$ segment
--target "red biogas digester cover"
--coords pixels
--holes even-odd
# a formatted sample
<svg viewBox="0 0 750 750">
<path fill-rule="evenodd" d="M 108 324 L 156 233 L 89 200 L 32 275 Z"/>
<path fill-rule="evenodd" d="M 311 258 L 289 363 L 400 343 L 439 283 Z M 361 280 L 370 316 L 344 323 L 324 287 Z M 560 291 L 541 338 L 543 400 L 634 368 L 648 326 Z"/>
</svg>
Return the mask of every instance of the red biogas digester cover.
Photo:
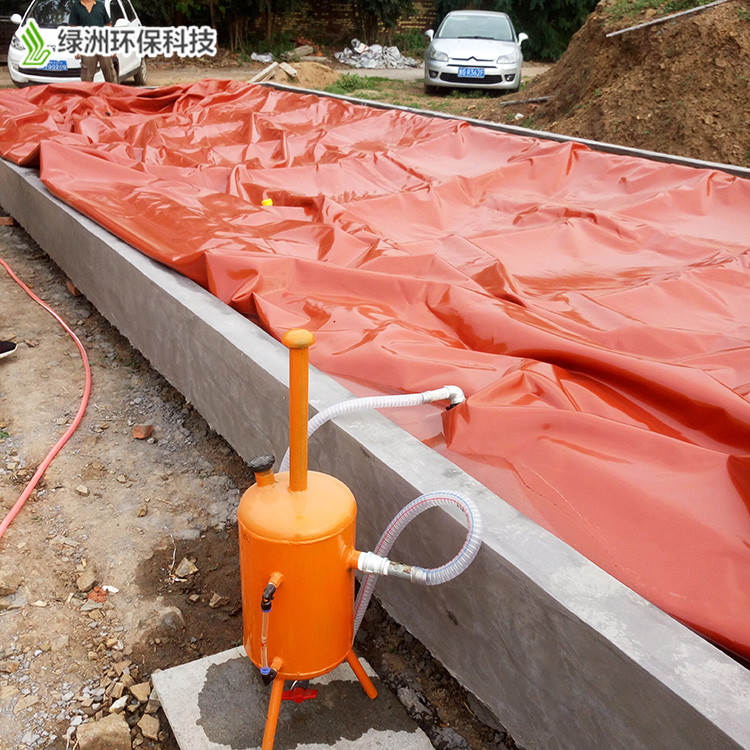
<svg viewBox="0 0 750 750">
<path fill-rule="evenodd" d="M 316 332 L 311 362 L 360 394 L 421 391 L 454 382 L 469 398 L 442 417 L 437 409 L 393 411 L 390 418 L 448 457 L 528 516 L 662 609 L 730 650 L 750 658 L 750 183 L 722 172 L 601 153 L 580 145 L 498 132 L 456 120 L 365 106 L 320 96 L 228 81 L 206 81 L 146 91 L 108 84 L 69 84 L 0 92 L 0 155 L 23 165 L 39 165 L 43 182 L 56 195 L 155 259 L 186 275 L 278 337 L 300 325 Z"/>
</svg>

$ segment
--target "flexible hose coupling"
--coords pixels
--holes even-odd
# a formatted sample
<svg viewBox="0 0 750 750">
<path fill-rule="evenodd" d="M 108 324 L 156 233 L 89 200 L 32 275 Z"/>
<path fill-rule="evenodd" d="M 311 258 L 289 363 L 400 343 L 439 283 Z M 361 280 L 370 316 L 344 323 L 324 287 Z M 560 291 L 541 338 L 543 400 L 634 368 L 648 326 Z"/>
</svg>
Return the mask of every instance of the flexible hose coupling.
<svg viewBox="0 0 750 750">
<path fill-rule="evenodd" d="M 450 409 L 465 401 L 465 395 L 460 387 L 452 385 L 446 385 L 439 389 L 423 392 L 424 403 L 430 403 L 434 401 L 447 400 L 450 402 L 448 408 Z"/>
<path fill-rule="evenodd" d="M 357 568 L 364 573 L 369 573 L 379 575 L 388 575 L 388 570 L 390 561 L 386 558 L 369 551 L 360 553 L 357 564 Z"/>
<path fill-rule="evenodd" d="M 390 576 L 406 579 L 415 583 L 426 584 L 428 579 L 427 572 L 423 569 L 419 567 L 395 562 L 371 552 L 362 552 L 359 556 L 357 566 L 360 571 L 370 574 Z"/>
</svg>

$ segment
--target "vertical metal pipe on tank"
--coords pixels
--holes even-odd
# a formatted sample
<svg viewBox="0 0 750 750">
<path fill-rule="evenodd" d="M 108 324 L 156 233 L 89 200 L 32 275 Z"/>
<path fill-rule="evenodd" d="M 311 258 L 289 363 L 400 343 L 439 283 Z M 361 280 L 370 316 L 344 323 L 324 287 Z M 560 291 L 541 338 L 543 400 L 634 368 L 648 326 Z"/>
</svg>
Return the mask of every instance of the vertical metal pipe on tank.
<svg viewBox="0 0 750 750">
<path fill-rule="evenodd" d="M 315 341 L 312 333 L 303 329 L 292 329 L 285 334 L 281 341 L 290 349 L 289 371 L 290 383 L 290 472 L 289 489 L 294 492 L 307 490 L 308 448 L 307 426 L 308 422 L 308 349 Z"/>
<path fill-rule="evenodd" d="M 266 682 L 273 685 L 261 750 L 272 749 L 285 680 L 306 680 L 325 674 L 347 660 L 368 696 L 374 698 L 378 692 L 352 652 L 354 572 L 360 553 L 355 550 L 356 502 L 350 490 L 336 478 L 319 472 L 307 472 L 308 348 L 314 341 L 313 335 L 304 329 L 289 330 L 282 340 L 290 351 L 290 472 L 273 475 L 274 456 L 260 456 L 250 462 L 257 482 L 244 493 L 238 511 L 240 565 L 243 609 L 243 645 Z"/>
</svg>

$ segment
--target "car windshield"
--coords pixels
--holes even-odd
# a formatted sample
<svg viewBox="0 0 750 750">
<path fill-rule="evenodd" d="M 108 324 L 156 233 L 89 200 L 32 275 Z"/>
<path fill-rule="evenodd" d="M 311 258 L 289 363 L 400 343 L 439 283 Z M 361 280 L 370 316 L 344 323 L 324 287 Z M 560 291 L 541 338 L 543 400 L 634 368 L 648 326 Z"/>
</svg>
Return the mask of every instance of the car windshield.
<svg viewBox="0 0 750 750">
<path fill-rule="evenodd" d="M 509 18 L 502 16 L 480 15 L 463 15 L 457 14 L 447 16 L 441 25 L 436 36 L 442 38 L 481 38 L 502 41 L 514 41 L 514 35 Z"/>
<path fill-rule="evenodd" d="M 25 20 L 34 19 L 40 28 L 56 28 L 61 25 L 67 23 L 69 18 L 72 0 L 34 0 L 27 13 Z"/>
</svg>

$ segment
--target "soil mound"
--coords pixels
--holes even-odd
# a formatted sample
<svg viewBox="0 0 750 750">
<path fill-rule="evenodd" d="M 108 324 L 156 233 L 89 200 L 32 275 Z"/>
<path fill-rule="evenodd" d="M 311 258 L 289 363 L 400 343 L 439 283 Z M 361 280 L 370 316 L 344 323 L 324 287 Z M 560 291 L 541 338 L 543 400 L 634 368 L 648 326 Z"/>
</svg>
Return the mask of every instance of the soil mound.
<svg viewBox="0 0 750 750">
<path fill-rule="evenodd" d="M 605 33 L 631 25 L 630 21 L 613 24 L 611 8 L 617 0 L 603 0 L 576 35 L 558 63 L 548 72 L 536 78 L 524 92 L 529 98 L 554 94 L 554 99 L 527 112 L 526 126 L 591 139 L 718 162 L 750 167 L 750 133 L 746 130 L 750 114 L 750 1 L 740 0 L 610 38 Z M 632 24 L 649 19 L 646 14 Z"/>
<path fill-rule="evenodd" d="M 288 76 L 280 67 L 276 72 L 273 78 L 274 81 L 281 83 L 298 86 L 303 88 L 321 90 L 336 82 L 339 77 L 339 73 L 331 68 L 320 63 L 312 62 L 298 62 L 293 64 L 293 66 L 297 72 L 297 77 Z"/>
</svg>

